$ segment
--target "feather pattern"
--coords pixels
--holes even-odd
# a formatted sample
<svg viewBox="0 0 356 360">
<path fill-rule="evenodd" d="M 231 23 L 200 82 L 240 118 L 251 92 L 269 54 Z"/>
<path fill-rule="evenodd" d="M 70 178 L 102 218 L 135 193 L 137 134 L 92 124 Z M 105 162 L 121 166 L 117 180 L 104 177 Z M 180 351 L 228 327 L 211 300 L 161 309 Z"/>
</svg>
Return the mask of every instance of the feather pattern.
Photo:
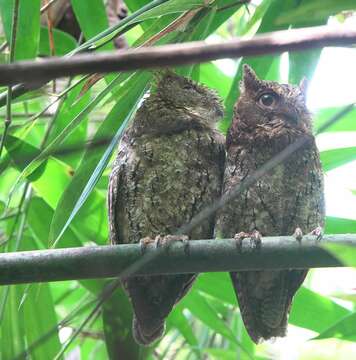
<svg viewBox="0 0 356 360">
<path fill-rule="evenodd" d="M 110 236 L 112 244 L 138 243 L 142 238 L 173 234 L 181 226 L 187 223 L 204 207 L 215 201 L 221 194 L 222 181 L 225 151 L 222 138 L 214 128 L 215 123 L 222 114 L 222 106 L 215 93 L 189 80 L 168 72 L 159 80 L 155 90 L 147 97 L 138 111 L 132 123 L 123 136 L 110 178 L 108 204 L 110 228 Z M 147 345 L 163 335 L 165 319 L 176 303 L 188 292 L 197 274 L 183 274 L 181 275 L 135 276 L 123 279 L 122 283 L 131 301 L 134 310 L 133 333 L 138 343 Z M 208 239 L 213 237 L 215 220 L 212 216 L 187 235 L 192 239 Z"/>
<path fill-rule="evenodd" d="M 272 236 L 291 235 L 299 227 L 305 234 L 324 224 L 325 215 L 323 189 L 323 177 L 319 155 L 311 130 L 311 117 L 305 106 L 304 94 L 298 86 L 280 84 L 273 82 L 259 80 L 250 68 L 245 67 L 241 95 L 234 109 L 234 117 L 227 136 L 227 158 L 224 178 L 223 191 L 226 192 L 238 185 L 248 176 L 253 173 L 287 146 L 303 136 L 307 137 L 308 141 L 305 145 L 243 192 L 240 197 L 229 203 L 218 216 L 217 226 L 218 234 L 223 237 L 234 237 L 235 233 L 257 231 L 263 236 Z M 250 336 L 256 343 L 262 340 L 285 335 L 288 317 L 294 295 L 303 282 L 307 273 L 307 269 L 299 270 L 232 272 L 231 277 L 244 323 Z"/>
</svg>

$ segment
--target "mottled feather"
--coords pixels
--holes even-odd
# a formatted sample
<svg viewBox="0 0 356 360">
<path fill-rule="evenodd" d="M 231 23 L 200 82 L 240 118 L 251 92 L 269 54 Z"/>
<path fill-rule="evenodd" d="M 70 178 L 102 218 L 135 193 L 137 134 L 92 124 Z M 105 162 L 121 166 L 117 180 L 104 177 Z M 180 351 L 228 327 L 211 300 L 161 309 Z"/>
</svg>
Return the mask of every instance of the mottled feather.
<svg viewBox="0 0 356 360">
<path fill-rule="evenodd" d="M 224 178 L 223 192 L 227 192 L 239 184 L 287 146 L 303 136 L 309 138 L 308 143 L 295 152 L 284 162 L 273 169 L 246 190 L 236 199 L 230 202 L 219 214 L 217 224 L 218 234 L 224 238 L 234 237 L 235 233 L 259 231 L 262 236 L 271 236 L 292 235 L 298 226 L 305 234 L 324 224 L 324 215 L 323 176 L 318 152 L 312 132 L 311 116 L 305 105 L 305 89 L 304 82 L 302 87 L 262 80 L 258 79 L 251 68 L 245 65 L 240 97 L 235 106 L 233 120 L 227 135 L 227 157 Z M 286 335 L 288 315 L 294 295 L 303 282 L 307 273 L 306 270 L 263 271 L 233 272 L 231 277 L 238 300 L 243 321 L 250 336 L 256 343 L 262 340 Z"/>
<path fill-rule="evenodd" d="M 225 155 L 222 137 L 214 128 L 216 122 L 222 114 L 223 110 L 221 103 L 215 92 L 190 80 L 169 72 L 158 76 L 158 81 L 138 111 L 132 123 L 123 136 L 110 178 L 108 203 L 110 227 L 110 236 L 112 244 L 129 243 L 138 243 L 141 238 L 172 234 L 181 226 L 187 223 L 203 208 L 214 202 L 221 194 L 224 160 Z M 133 332 L 137 342 L 147 345 L 163 335 L 165 319 L 174 305 L 188 292 L 197 274 L 184 275 L 140 276 L 124 279 L 123 285 L 130 298 L 134 311 Z M 210 217 L 189 234 L 190 239 L 208 239 L 214 236 L 214 218 Z"/>
</svg>

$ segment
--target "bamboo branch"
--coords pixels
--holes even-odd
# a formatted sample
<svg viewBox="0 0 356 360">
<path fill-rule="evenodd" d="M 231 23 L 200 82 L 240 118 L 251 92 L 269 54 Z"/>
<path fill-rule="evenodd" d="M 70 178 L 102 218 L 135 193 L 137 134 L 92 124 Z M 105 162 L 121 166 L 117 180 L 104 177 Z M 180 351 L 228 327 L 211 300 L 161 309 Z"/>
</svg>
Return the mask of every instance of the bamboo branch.
<svg viewBox="0 0 356 360">
<path fill-rule="evenodd" d="M 320 246 L 320 243 L 315 241 L 315 236 L 305 236 L 300 244 L 291 236 L 264 237 L 261 248 L 256 250 L 251 247 L 248 240 L 244 241 L 241 250 L 237 248 L 234 239 L 214 240 L 195 240 L 189 242 L 188 251 L 181 242 L 177 242 L 166 248 L 155 248 L 154 244 L 149 244 L 143 255 L 139 244 L 108 246 L 100 246 L 6 253 L 0 254 L 0 285 L 11 284 L 68 280 L 94 278 L 115 277 L 126 270 L 132 264 L 143 257 L 156 254 L 154 261 L 146 263 L 134 274 L 165 274 L 247 270 L 280 269 L 324 267 L 335 267 L 344 266 L 334 257 Z M 344 234 L 346 235 L 325 235 L 321 243 L 332 243 L 356 245 L 356 235 Z"/>
<path fill-rule="evenodd" d="M 236 39 L 216 44 L 207 44 L 203 42 L 194 42 L 179 44 L 174 44 L 152 47 L 145 47 L 118 52 L 112 52 L 78 55 L 72 57 L 50 58 L 38 61 L 26 61 L 5 65 L 0 65 L 0 85 L 7 85 L 19 83 L 33 83 L 65 76 L 72 76 L 87 73 L 105 73 L 117 71 L 127 71 L 197 63 L 224 58 L 236 58 L 244 56 L 253 56 L 314 48 L 320 48 L 326 46 L 344 46 L 356 43 L 356 27 L 346 27 L 331 29 L 325 26 L 307 28 L 279 31 L 257 36 L 248 40 Z"/>
</svg>

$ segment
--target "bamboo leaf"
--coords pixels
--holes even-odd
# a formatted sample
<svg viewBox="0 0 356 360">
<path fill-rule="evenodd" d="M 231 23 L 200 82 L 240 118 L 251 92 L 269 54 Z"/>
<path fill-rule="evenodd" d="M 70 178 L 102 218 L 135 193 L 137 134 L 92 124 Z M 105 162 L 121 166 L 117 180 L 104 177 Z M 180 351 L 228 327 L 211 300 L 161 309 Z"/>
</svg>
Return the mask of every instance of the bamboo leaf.
<svg viewBox="0 0 356 360">
<path fill-rule="evenodd" d="M 333 132 L 352 131 L 356 131 L 356 123 L 355 119 L 356 115 L 356 108 L 355 108 L 342 117 L 340 121 L 338 121 L 325 130 L 325 132 Z M 323 125 L 343 108 L 339 107 L 335 107 L 333 108 L 327 108 L 321 109 L 317 111 L 314 117 L 314 127 L 317 129 Z"/>
<path fill-rule="evenodd" d="M 356 247 L 352 245 L 342 244 L 322 244 L 325 249 L 327 250 L 344 264 L 351 267 L 356 267 Z"/>
<path fill-rule="evenodd" d="M 324 18 L 338 13 L 342 11 L 356 9 L 356 4 L 354 0 L 340 0 L 336 2 L 332 0 L 316 0 L 312 1 L 306 1 L 293 11 L 290 11 L 286 13 L 281 13 L 276 20 L 276 24 L 287 24 L 291 22 L 298 23 L 304 23 L 306 19 L 313 20 L 317 21 Z"/>
<path fill-rule="evenodd" d="M 103 139 L 110 144 L 107 148 L 89 149 L 86 153 L 69 186 L 63 194 L 56 210 L 52 223 L 49 237 L 51 242 L 56 242 L 61 236 L 69 225 L 72 220 L 89 196 L 105 168 L 115 145 L 119 139 L 126 124 L 141 97 L 149 77 L 150 76 L 139 73 L 132 77 L 125 87 L 120 99 L 111 111 L 107 118 L 99 128 L 93 140 L 93 141 L 99 141 Z M 116 130 L 116 136 L 112 139 L 112 134 Z"/>
<path fill-rule="evenodd" d="M 340 218 L 327 216 L 326 219 L 325 233 L 330 234 L 335 234 L 352 233 L 356 233 L 356 220 Z"/>
<path fill-rule="evenodd" d="M 40 0 L 33 0 L 29 1 L 19 1 L 19 7 L 17 25 L 15 49 L 15 60 L 22 60 L 35 58 L 37 54 L 40 36 Z M 10 41 L 12 22 L 12 15 L 14 7 L 14 0 L 0 0 L 0 10 L 6 36 L 8 42 Z"/>
<path fill-rule="evenodd" d="M 62 56 L 75 49 L 77 45 L 77 40 L 67 33 L 57 29 L 53 28 L 52 30 L 53 34 L 54 45 L 55 55 L 58 56 Z M 48 28 L 44 27 L 40 27 L 40 32 L 39 51 L 39 55 L 51 56 L 51 52 L 49 42 Z"/>
<path fill-rule="evenodd" d="M 356 147 L 346 147 L 348 148 L 343 148 L 337 149 L 327 150 L 320 153 L 320 156 L 324 171 L 329 171 L 346 164 L 354 160 L 356 160 Z"/>
</svg>

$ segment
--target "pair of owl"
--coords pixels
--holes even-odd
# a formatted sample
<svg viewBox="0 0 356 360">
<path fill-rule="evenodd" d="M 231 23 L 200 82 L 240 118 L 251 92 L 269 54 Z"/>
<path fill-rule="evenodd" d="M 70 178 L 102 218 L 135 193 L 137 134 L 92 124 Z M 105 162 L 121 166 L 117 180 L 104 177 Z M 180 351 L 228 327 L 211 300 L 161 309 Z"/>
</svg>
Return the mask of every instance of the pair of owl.
<svg viewBox="0 0 356 360">
<path fill-rule="evenodd" d="M 233 119 L 225 142 L 222 136 L 214 127 L 223 114 L 222 102 L 215 92 L 188 79 L 169 72 L 161 75 L 156 85 L 137 112 L 132 123 L 123 136 L 110 178 L 108 203 L 111 243 L 116 244 L 137 243 L 144 238 L 156 239 L 158 245 L 173 238 L 168 235 L 174 233 L 202 210 L 215 202 L 224 193 L 229 192 L 287 146 L 303 136 L 311 138 L 305 145 L 231 201 L 219 212 L 197 226 L 187 235 L 191 240 L 213 238 L 216 232 L 221 239 L 234 237 L 239 244 L 242 238 L 252 233 L 254 241 L 260 241 L 260 236 L 290 235 L 297 229 L 306 232 L 324 224 L 323 177 L 318 153 L 312 133 L 310 114 L 305 106 L 305 83 L 295 86 L 260 80 L 249 66 L 244 65 L 240 96 L 235 106 Z M 293 297 L 305 278 L 307 270 L 243 271 L 230 273 L 246 330 L 254 342 L 285 335 L 288 315 Z M 189 290 L 197 274 L 145 276 L 131 277 L 121 280 L 134 309 L 133 334 L 138 343 L 148 345 L 164 334 L 165 320 L 175 305 Z"/>
</svg>

